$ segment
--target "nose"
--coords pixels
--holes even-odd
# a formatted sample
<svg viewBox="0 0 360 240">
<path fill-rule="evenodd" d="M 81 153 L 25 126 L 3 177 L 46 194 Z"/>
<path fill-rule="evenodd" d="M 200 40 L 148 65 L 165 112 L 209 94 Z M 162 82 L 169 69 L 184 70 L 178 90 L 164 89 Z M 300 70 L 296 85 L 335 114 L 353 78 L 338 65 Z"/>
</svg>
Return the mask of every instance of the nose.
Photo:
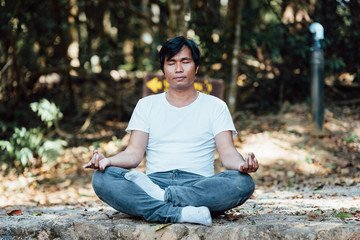
<svg viewBox="0 0 360 240">
<path fill-rule="evenodd" d="M 181 63 L 176 63 L 175 70 L 176 73 L 183 72 L 183 68 Z"/>
</svg>

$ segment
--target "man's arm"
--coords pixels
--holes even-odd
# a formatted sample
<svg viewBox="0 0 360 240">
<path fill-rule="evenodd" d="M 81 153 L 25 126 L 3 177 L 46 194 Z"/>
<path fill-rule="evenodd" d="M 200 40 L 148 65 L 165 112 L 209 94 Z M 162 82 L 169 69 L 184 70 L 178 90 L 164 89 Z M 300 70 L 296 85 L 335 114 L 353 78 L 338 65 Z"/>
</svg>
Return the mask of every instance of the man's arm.
<svg viewBox="0 0 360 240">
<path fill-rule="evenodd" d="M 145 153 L 148 140 L 148 133 L 142 132 L 143 131 L 132 130 L 129 143 L 125 150 L 111 157 L 106 158 L 100 153 L 94 152 L 93 156 L 89 163 L 88 163 L 82 167 L 86 168 L 90 168 L 99 169 L 102 171 L 109 166 L 115 166 L 127 169 L 137 167 L 141 162 Z"/>
<path fill-rule="evenodd" d="M 232 136 L 231 131 L 223 131 L 216 135 L 215 138 L 216 146 L 221 160 L 224 167 L 229 170 L 237 170 L 244 173 L 256 172 L 258 168 L 258 161 L 253 153 L 249 153 L 244 159 L 242 155 L 236 150 Z"/>
</svg>

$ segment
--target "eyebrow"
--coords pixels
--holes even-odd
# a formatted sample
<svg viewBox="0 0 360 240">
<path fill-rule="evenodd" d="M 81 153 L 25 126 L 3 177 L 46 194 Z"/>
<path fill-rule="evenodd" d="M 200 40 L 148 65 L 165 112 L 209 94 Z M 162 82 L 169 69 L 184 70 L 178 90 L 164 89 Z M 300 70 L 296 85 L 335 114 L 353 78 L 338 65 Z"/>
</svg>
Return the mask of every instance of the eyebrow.
<svg viewBox="0 0 360 240">
<path fill-rule="evenodd" d="M 193 59 L 189 57 L 184 57 L 186 58 L 181 58 L 180 61 L 193 60 Z M 170 61 L 176 61 L 172 58 L 170 58 L 169 60 L 169 58 L 165 61 L 169 62 Z"/>
</svg>

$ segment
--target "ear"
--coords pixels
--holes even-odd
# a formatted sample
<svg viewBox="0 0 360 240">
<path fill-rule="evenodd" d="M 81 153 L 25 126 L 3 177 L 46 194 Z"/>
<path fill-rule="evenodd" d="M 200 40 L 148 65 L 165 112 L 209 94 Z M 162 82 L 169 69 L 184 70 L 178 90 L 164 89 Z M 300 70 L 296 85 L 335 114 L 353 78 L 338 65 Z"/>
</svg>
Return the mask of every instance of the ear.
<svg viewBox="0 0 360 240">
<path fill-rule="evenodd" d="M 198 72 L 199 66 L 197 66 L 195 70 L 195 76 Z"/>
</svg>

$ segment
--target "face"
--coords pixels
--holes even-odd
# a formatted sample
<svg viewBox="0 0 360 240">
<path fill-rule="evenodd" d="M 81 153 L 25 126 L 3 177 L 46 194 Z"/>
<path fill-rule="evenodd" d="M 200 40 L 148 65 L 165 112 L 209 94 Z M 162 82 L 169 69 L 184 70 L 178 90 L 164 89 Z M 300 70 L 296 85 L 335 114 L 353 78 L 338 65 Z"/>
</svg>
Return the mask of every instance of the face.
<svg viewBox="0 0 360 240">
<path fill-rule="evenodd" d="M 185 90 L 194 87 L 194 83 L 195 77 L 199 67 L 195 68 L 195 63 L 192 57 L 190 48 L 184 46 L 176 55 L 169 59 L 165 59 L 164 66 L 164 72 L 166 79 L 170 85 L 170 89 L 181 90 Z"/>
</svg>

